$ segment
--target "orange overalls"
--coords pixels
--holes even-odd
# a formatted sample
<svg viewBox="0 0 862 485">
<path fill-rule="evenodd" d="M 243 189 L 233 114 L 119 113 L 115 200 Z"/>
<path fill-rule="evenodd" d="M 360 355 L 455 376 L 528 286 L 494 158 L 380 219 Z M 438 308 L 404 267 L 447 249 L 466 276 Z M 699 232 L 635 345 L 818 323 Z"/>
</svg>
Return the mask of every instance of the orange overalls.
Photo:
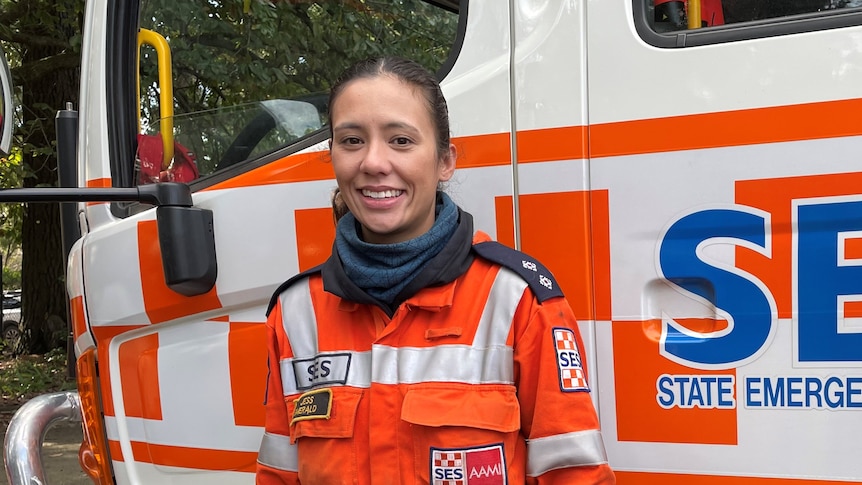
<svg viewBox="0 0 862 485">
<path fill-rule="evenodd" d="M 424 288 L 397 307 L 391 317 L 378 306 L 351 302 L 325 290 L 320 271 L 298 279 L 282 288 L 267 319 L 270 370 L 266 409 L 266 430 L 258 459 L 257 484 L 355 485 L 388 484 L 483 485 L 615 483 L 607 461 L 583 366 L 582 344 L 573 313 L 564 297 L 554 296 L 542 301 L 519 274 L 474 254 L 468 270 L 446 285 Z M 527 268 L 536 271 L 536 263 L 507 248 Z M 538 280 L 545 286 L 556 285 L 549 273 Z M 478 232 L 475 242 L 488 241 L 488 236 Z"/>
</svg>

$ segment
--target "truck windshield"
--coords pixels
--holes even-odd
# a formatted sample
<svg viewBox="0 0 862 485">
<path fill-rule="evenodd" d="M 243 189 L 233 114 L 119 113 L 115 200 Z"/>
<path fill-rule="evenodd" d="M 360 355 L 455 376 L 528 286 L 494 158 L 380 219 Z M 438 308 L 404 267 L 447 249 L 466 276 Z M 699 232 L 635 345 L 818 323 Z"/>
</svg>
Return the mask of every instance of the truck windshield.
<svg viewBox="0 0 862 485">
<path fill-rule="evenodd" d="M 441 68 L 455 42 L 458 20 L 457 8 L 444 2 L 431 3 L 420 0 L 229 0 L 143 0 L 139 27 L 161 40 L 163 52 L 151 42 L 142 44 L 139 54 L 139 139 L 136 182 L 147 183 L 165 179 L 166 169 L 171 168 L 171 179 L 187 182 L 282 149 L 321 129 L 327 120 L 328 87 L 345 67 L 363 58 L 384 55 L 398 55 L 414 59 L 434 72 Z"/>
</svg>

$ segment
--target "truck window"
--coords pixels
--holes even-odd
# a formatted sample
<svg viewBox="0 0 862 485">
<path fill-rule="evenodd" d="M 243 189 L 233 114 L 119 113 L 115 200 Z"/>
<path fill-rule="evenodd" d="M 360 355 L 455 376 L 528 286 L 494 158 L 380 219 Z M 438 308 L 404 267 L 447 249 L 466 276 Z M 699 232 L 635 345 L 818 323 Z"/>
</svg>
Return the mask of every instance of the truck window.
<svg viewBox="0 0 862 485">
<path fill-rule="evenodd" d="M 634 0 L 635 24 L 642 37 L 650 44 L 661 47 L 684 47 L 841 27 L 862 24 L 862 1 L 858 0 Z"/>
<path fill-rule="evenodd" d="M 164 39 L 169 51 L 169 60 L 161 59 L 157 48 L 144 42 L 139 51 L 139 127 L 136 178 L 137 184 L 168 180 L 190 182 L 255 159 L 265 164 L 267 155 L 273 160 L 290 153 L 285 147 L 298 147 L 301 141 L 320 133 L 327 119 L 328 86 L 343 69 L 361 58 L 383 55 L 399 55 L 417 60 L 434 72 L 443 66 L 455 42 L 458 23 L 456 2 L 427 2 L 420 0 L 392 2 L 286 0 L 217 2 L 198 0 L 143 0 L 140 18 L 141 32 L 152 32 Z M 169 102 L 163 99 L 170 92 Z"/>
</svg>

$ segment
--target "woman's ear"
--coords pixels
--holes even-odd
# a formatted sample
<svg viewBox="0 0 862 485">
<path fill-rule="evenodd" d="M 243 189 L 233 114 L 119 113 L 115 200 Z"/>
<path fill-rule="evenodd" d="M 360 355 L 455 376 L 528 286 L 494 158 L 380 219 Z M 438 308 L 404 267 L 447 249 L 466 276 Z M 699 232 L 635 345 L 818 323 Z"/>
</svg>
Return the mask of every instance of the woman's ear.
<svg viewBox="0 0 862 485">
<path fill-rule="evenodd" d="M 457 151 L 454 144 L 450 144 L 448 150 L 442 158 L 440 167 L 439 180 L 443 182 L 448 181 L 453 175 L 455 170 L 457 157 Z"/>
</svg>

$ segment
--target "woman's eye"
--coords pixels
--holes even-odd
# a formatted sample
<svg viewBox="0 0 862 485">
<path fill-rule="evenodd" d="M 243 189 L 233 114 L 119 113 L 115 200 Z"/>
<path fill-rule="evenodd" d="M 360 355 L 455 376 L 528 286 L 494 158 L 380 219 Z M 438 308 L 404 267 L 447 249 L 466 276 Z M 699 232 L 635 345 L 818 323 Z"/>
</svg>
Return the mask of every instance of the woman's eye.
<svg viewBox="0 0 862 485">
<path fill-rule="evenodd" d="M 403 137 L 398 137 L 393 140 L 394 145 L 403 146 L 409 145 L 411 142 L 410 138 Z"/>
<path fill-rule="evenodd" d="M 361 143 L 361 139 L 357 137 L 347 137 L 343 139 L 342 138 L 342 143 L 349 145 L 357 145 Z"/>
</svg>

